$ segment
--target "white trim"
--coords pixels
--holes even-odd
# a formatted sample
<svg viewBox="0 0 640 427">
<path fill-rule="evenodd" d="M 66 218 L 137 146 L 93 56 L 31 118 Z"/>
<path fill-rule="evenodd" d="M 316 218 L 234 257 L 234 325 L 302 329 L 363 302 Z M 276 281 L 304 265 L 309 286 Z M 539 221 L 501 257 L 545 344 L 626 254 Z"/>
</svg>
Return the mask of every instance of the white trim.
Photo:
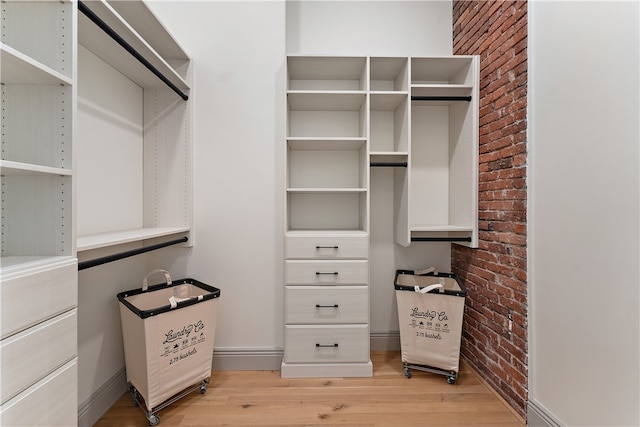
<svg viewBox="0 0 640 427">
<path fill-rule="evenodd" d="M 541 404 L 535 401 L 527 401 L 527 427 L 564 427 L 564 425 L 554 416 Z"/>
<path fill-rule="evenodd" d="M 124 367 L 100 387 L 86 400 L 78 406 L 78 427 L 90 427 L 95 424 L 127 390 L 126 372 Z"/>
</svg>

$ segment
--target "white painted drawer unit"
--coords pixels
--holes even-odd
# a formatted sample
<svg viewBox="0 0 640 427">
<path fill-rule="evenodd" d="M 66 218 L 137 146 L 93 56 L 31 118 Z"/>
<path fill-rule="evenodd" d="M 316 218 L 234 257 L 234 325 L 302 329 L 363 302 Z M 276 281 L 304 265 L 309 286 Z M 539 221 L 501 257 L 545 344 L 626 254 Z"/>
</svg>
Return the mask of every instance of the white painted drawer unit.
<svg viewBox="0 0 640 427">
<path fill-rule="evenodd" d="M 287 233 L 286 238 L 285 283 L 285 349 L 281 373 L 283 377 L 326 377 L 333 376 L 348 377 L 371 376 L 372 372 L 369 350 L 369 295 L 368 236 L 364 233 L 316 233 Z"/>
<path fill-rule="evenodd" d="M 76 426 L 77 420 L 77 262 L 75 258 L 60 257 L 58 261 L 36 264 L 31 268 L 22 268 L 18 270 L 4 269 L 0 287 L 0 332 L 0 369 L 2 376 L 0 383 L 0 425 Z"/>
</svg>

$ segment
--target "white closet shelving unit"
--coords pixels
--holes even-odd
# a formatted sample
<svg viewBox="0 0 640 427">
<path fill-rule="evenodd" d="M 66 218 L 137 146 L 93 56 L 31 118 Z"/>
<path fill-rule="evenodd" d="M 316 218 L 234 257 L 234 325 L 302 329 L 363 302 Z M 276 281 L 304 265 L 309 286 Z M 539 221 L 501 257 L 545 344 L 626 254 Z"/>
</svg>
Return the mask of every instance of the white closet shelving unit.
<svg viewBox="0 0 640 427">
<path fill-rule="evenodd" d="M 81 113 L 78 126 L 79 162 L 87 166 L 78 177 L 78 252 L 136 242 L 143 244 L 156 238 L 173 239 L 189 238 L 184 245 L 191 245 L 192 199 L 192 176 L 190 59 L 143 1 L 117 1 L 89 0 L 80 3 L 78 39 L 81 46 L 79 68 Z M 106 32 L 100 20 L 136 53 L 131 53 Z M 99 89 L 107 77 L 113 97 Z M 107 162 L 95 155 L 108 147 L 104 157 L 112 161 Z M 95 194 L 93 189 L 101 189 L 101 193 Z M 151 71 L 144 61 L 157 71 Z"/>
<path fill-rule="evenodd" d="M 1 70 L 2 126 L 0 167 L 2 194 L 2 237 L 0 270 L 0 425 L 69 426 L 77 423 L 77 262 L 73 222 L 74 190 L 73 150 L 75 118 L 74 100 L 76 88 L 75 62 L 76 26 L 76 4 L 70 1 L 3 1 L 1 5 L 2 25 L 0 52 Z"/>
<path fill-rule="evenodd" d="M 287 62 L 286 203 L 286 236 L 285 273 L 286 277 L 285 348 L 281 371 L 282 377 L 372 376 L 369 346 L 368 234 L 369 230 L 368 113 L 368 60 L 360 57 L 300 57 L 290 56 Z"/>
<path fill-rule="evenodd" d="M 371 376 L 372 372 L 369 351 L 369 267 L 370 167 L 394 167 L 394 222 L 396 243 L 405 246 L 418 241 L 450 241 L 473 247 L 477 246 L 478 98 L 478 58 L 472 56 L 421 57 L 287 56 L 286 104 L 285 291 L 285 343 L 282 377 Z"/>
</svg>

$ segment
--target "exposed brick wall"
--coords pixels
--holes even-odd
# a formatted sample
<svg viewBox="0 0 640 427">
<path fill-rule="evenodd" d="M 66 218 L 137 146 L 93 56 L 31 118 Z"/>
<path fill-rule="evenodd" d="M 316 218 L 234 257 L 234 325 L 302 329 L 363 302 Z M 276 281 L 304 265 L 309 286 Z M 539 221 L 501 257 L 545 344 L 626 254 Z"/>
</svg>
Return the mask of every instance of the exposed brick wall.
<svg viewBox="0 0 640 427">
<path fill-rule="evenodd" d="M 528 385 L 527 333 L 526 210 L 526 187 L 527 29 L 527 1 L 453 1 L 453 53 L 480 55 L 479 204 L 479 249 L 472 249 L 452 244 L 452 270 L 464 280 L 468 293 L 463 330 L 462 354 L 520 415 L 525 416 Z"/>
</svg>

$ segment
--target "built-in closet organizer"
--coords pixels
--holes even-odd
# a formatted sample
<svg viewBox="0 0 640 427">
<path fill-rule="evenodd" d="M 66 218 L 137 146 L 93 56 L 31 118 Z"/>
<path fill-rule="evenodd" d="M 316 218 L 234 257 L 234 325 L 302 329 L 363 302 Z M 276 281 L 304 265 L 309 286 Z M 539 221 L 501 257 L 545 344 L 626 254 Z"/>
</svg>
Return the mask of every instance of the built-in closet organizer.
<svg viewBox="0 0 640 427">
<path fill-rule="evenodd" d="M 472 56 L 438 57 L 292 56 L 287 57 L 285 153 L 285 344 L 281 375 L 288 377 L 371 376 L 369 306 L 370 167 L 393 168 L 395 242 L 406 247 L 415 241 L 453 241 L 473 247 L 477 246 L 478 58 Z"/>
<path fill-rule="evenodd" d="M 75 62 L 75 3 L 68 1 L 3 1 L 0 6 L 2 18 L 0 58 L 1 94 L 1 173 L 2 233 L 0 269 L 0 425 L 71 426 L 77 423 L 77 263 L 73 222 L 74 172 L 73 168 L 74 102 L 76 87 Z"/>
<path fill-rule="evenodd" d="M 84 0 L 78 3 L 78 81 L 77 178 L 77 217 L 78 251 L 81 256 L 80 268 L 87 268 L 129 252 L 142 252 L 168 244 L 191 245 L 192 201 L 191 94 L 190 82 L 192 72 L 189 58 L 143 1 Z M 96 248 L 103 257 L 89 256 Z"/>
</svg>

